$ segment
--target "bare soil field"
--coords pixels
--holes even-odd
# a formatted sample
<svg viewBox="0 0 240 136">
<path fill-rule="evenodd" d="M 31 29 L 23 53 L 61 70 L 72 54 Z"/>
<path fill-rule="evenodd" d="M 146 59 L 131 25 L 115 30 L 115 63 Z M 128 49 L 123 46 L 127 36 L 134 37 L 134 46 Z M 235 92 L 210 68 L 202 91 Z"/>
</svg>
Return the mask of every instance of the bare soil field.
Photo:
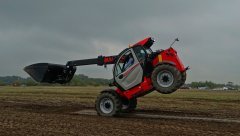
<svg viewBox="0 0 240 136">
<path fill-rule="evenodd" d="M 128 117 L 121 116 L 119 117 L 109 118 L 91 115 L 86 115 L 72 114 L 75 112 L 83 110 L 94 110 L 94 102 L 99 92 L 106 87 L 0 87 L 0 135 L 4 136 L 11 135 L 68 135 L 97 135 L 104 136 L 108 135 L 112 136 L 123 135 L 154 135 L 158 136 L 161 135 L 209 135 L 240 136 L 240 123 L 196 120 L 189 120 L 165 118 L 153 119 L 154 118 Z M 185 117 L 204 117 L 220 119 L 240 120 L 240 92 L 234 91 L 229 92 L 219 91 L 178 90 L 177 92 L 167 95 L 160 94 L 155 92 L 138 99 L 138 105 L 135 112 L 138 113 L 153 115 L 169 115 Z"/>
</svg>

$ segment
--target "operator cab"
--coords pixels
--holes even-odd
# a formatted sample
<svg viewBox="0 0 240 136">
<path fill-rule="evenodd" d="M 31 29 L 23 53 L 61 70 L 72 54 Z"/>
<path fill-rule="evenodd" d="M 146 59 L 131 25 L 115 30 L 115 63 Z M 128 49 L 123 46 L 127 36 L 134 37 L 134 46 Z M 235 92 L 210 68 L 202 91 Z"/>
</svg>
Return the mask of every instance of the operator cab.
<svg viewBox="0 0 240 136">
<path fill-rule="evenodd" d="M 120 53 L 118 59 L 115 64 L 113 70 L 113 76 L 114 82 L 118 88 L 119 88 L 124 91 L 124 90 L 128 90 L 140 84 L 143 80 L 143 78 L 147 72 L 145 72 L 147 62 L 147 58 L 152 52 L 150 48 L 154 41 L 150 38 L 147 38 L 143 40 L 134 45 L 129 48 L 126 49 Z"/>
</svg>

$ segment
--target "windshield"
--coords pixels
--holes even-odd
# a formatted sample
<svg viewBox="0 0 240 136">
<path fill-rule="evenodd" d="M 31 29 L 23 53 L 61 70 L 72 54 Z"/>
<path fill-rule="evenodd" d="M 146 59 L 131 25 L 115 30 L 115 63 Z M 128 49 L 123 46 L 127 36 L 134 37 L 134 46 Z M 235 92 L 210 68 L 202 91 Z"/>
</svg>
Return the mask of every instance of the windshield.
<svg viewBox="0 0 240 136">
<path fill-rule="evenodd" d="M 149 48 L 147 49 L 146 50 L 147 54 L 150 54 L 148 55 L 152 54 L 152 50 Z"/>
<path fill-rule="evenodd" d="M 139 61 L 141 61 L 145 60 L 147 52 L 146 52 L 145 48 L 144 48 L 141 46 L 137 46 L 133 48 L 134 52 L 135 52 L 136 56 L 137 57 Z"/>
<path fill-rule="evenodd" d="M 119 59 L 116 65 L 115 64 L 115 68 L 114 75 L 117 76 L 125 71 L 134 64 L 134 58 L 132 53 L 130 50 L 128 51 L 123 55 Z"/>
</svg>

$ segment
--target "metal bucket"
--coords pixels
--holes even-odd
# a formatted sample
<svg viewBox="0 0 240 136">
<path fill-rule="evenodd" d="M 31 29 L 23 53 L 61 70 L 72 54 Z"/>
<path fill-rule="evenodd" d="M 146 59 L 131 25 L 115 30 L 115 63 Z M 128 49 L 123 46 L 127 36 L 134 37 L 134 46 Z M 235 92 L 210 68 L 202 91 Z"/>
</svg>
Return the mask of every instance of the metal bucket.
<svg viewBox="0 0 240 136">
<path fill-rule="evenodd" d="M 76 67 L 71 67 L 64 65 L 55 64 L 45 63 L 36 63 L 38 64 L 33 64 L 25 67 L 24 70 L 26 72 L 36 81 L 42 83 L 58 83 L 62 84 L 67 83 L 73 78 L 74 74 L 76 71 Z"/>
</svg>

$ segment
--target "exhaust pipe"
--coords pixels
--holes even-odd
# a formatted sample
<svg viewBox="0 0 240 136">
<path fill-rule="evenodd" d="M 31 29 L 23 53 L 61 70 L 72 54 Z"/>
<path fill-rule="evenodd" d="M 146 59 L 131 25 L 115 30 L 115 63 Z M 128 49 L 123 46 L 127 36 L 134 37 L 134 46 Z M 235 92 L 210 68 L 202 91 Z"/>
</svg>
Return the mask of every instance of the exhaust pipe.
<svg viewBox="0 0 240 136">
<path fill-rule="evenodd" d="M 67 83 L 72 79 L 76 71 L 76 67 L 74 66 L 69 66 L 57 64 L 43 63 L 37 63 L 25 67 L 24 70 L 26 72 L 36 81 L 42 83 L 58 83 L 62 84 Z"/>
</svg>

